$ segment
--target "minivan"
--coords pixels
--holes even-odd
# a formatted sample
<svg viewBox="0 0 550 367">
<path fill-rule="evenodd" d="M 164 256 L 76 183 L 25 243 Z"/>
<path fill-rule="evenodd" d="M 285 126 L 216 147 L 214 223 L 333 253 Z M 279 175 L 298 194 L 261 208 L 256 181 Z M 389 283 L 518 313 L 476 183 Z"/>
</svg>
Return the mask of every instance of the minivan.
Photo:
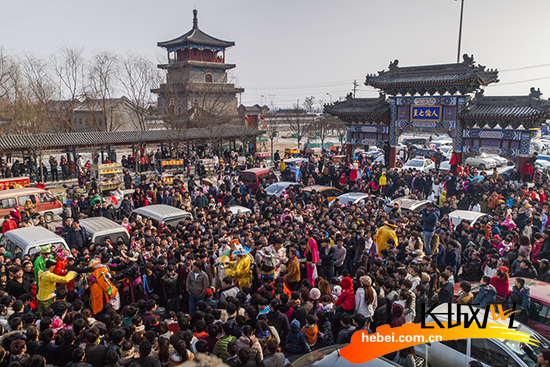
<svg viewBox="0 0 550 367">
<path fill-rule="evenodd" d="M 440 366 L 467 367 L 470 361 L 475 360 L 481 362 L 484 367 L 533 367 L 537 364 L 522 350 L 519 341 L 489 338 L 470 338 L 427 343 L 415 346 L 416 355 L 427 359 L 429 366 Z M 550 342 L 538 333 L 521 323 L 514 321 L 514 326 L 516 331 L 524 332 L 539 341 L 540 346 L 529 346 L 537 356 L 542 348 L 550 348 Z M 440 322 L 447 322 L 448 307 L 452 307 L 452 315 L 457 315 L 457 304 L 443 304 L 436 307 L 431 313 L 436 314 Z M 510 321 L 493 320 L 491 315 L 487 315 L 487 322 L 500 324 L 507 328 Z M 477 320 L 484 320 L 485 314 L 485 309 L 476 309 Z M 472 315 L 472 308 L 462 307 L 459 313 L 468 314 L 469 319 Z M 435 322 L 430 315 L 426 319 L 426 323 Z"/>
<path fill-rule="evenodd" d="M 120 236 L 123 238 L 126 244 L 129 244 L 130 237 L 128 231 L 118 223 L 104 217 L 92 217 L 79 220 L 80 226 L 84 228 L 89 236 L 91 237 L 91 241 L 96 244 L 103 243 L 106 237 L 110 238 L 114 244 Z"/>
<path fill-rule="evenodd" d="M 1 205 L 0 210 L 0 216 L 7 216 L 17 203 L 22 211 L 27 199 L 30 199 L 35 207 L 36 212 L 43 215 L 46 223 L 51 223 L 54 219 L 54 215 L 59 215 L 62 211 L 62 203 L 50 192 L 46 190 L 35 188 L 22 188 L 20 189 L 0 190 L 0 201 Z"/>
<path fill-rule="evenodd" d="M 264 168 L 253 168 L 251 169 L 244 170 L 239 173 L 239 181 L 242 181 L 244 185 L 248 187 L 250 190 L 251 195 L 255 195 L 259 187 L 262 183 L 264 179 L 268 182 L 271 180 L 271 183 L 279 181 L 272 169 Z"/>
<path fill-rule="evenodd" d="M 31 256 L 40 251 L 39 247 L 45 245 L 49 244 L 56 247 L 64 246 L 68 252 L 69 248 L 64 239 L 46 228 L 39 226 L 34 227 L 28 227 L 11 230 L 3 234 L 0 240 L 0 245 L 5 247 L 6 251 L 11 253 L 13 257 L 21 259 L 25 255 L 31 255 Z"/>
<path fill-rule="evenodd" d="M 159 204 L 155 204 L 135 209 L 130 216 L 130 222 L 135 221 L 137 216 L 140 215 L 145 221 L 151 219 L 156 228 L 160 222 L 167 225 L 177 226 L 178 222 L 188 219 L 193 221 L 193 217 L 191 213 L 171 206 Z"/>
</svg>

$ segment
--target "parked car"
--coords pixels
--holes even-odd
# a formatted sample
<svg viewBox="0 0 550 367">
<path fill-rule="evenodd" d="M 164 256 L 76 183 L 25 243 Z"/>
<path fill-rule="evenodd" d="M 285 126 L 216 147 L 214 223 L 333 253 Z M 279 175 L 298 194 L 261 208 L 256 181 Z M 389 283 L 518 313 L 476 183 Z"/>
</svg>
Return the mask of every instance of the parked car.
<svg viewBox="0 0 550 367">
<path fill-rule="evenodd" d="M 23 208 L 27 199 L 34 205 L 36 212 L 44 216 L 45 223 L 51 223 L 54 219 L 54 215 L 59 215 L 63 212 L 62 203 L 49 191 L 32 187 L 34 188 L 27 188 L 4 190 L 0 191 L 0 216 L 9 215 L 11 210 L 18 204 L 22 208 Z"/>
<path fill-rule="evenodd" d="M 463 219 L 465 219 L 471 224 L 475 223 L 477 221 L 481 218 L 486 217 L 491 218 L 491 216 L 487 214 L 478 212 L 474 212 L 465 210 L 457 210 L 450 213 L 449 212 L 449 217 L 454 227 L 458 226 Z"/>
<path fill-rule="evenodd" d="M 484 153 L 483 153 L 478 156 L 474 157 L 468 157 L 465 162 L 466 165 L 469 165 L 483 170 L 495 168 L 497 166 L 497 162 L 488 155 Z"/>
<path fill-rule="evenodd" d="M 104 242 L 105 238 L 109 237 L 114 244 L 120 236 L 123 238 L 126 244 L 129 244 L 130 238 L 128 231 L 121 225 L 111 220 L 104 217 L 91 217 L 89 218 L 81 219 L 80 224 L 91 238 L 91 243 L 100 244 Z"/>
<path fill-rule="evenodd" d="M 362 364 L 353 364 L 341 356 L 339 352 L 340 349 L 347 345 L 342 344 L 340 345 L 334 345 L 316 350 L 313 351 L 302 356 L 295 360 L 292 364 L 293 367 L 354 367 L 358 366 L 369 367 L 398 367 L 398 364 L 383 357 L 372 360 Z M 423 359 L 417 361 L 416 366 L 422 366 Z"/>
<path fill-rule="evenodd" d="M 151 219 L 155 227 L 158 227 L 159 223 L 175 226 L 181 221 L 188 220 L 193 220 L 193 215 L 189 212 L 171 206 L 159 204 L 155 204 L 138 208 L 133 211 L 130 216 L 130 221 L 135 221 L 138 214 L 145 220 Z"/>
<path fill-rule="evenodd" d="M 300 187 L 304 187 L 304 185 L 300 183 L 284 181 L 280 181 L 282 182 L 276 182 L 270 185 L 265 189 L 265 193 L 269 196 L 279 197 L 282 195 L 283 191 L 288 189 L 291 186 L 296 188 Z"/>
<path fill-rule="evenodd" d="M 5 247 L 6 251 L 11 253 L 14 259 L 16 258 L 21 259 L 25 255 L 31 255 L 31 256 L 40 251 L 39 247 L 45 245 L 51 245 L 55 247 L 63 246 L 69 252 L 69 248 L 64 239 L 46 228 L 39 226 L 35 227 L 28 227 L 11 230 L 3 234 L 0 240 L 0 245 Z"/>
<path fill-rule="evenodd" d="M 338 196 L 343 194 L 343 192 L 339 189 L 331 187 L 318 185 L 312 185 L 314 186 L 309 186 L 304 188 L 304 191 L 308 197 L 310 196 L 312 191 L 314 190 L 320 193 L 324 196 L 326 197 L 329 202 L 336 198 Z"/>
<path fill-rule="evenodd" d="M 251 169 L 244 170 L 239 173 L 239 181 L 242 181 L 244 185 L 248 187 L 250 190 L 251 195 L 255 195 L 255 194 L 259 187 L 262 183 L 264 179 L 267 181 L 271 180 L 275 183 L 278 179 L 272 169 L 266 168 L 253 168 Z"/>
<path fill-rule="evenodd" d="M 401 168 L 404 170 L 410 170 L 419 171 L 423 173 L 427 172 L 430 170 L 435 168 L 435 163 L 430 159 L 419 158 L 415 158 L 410 160 Z"/>
<path fill-rule="evenodd" d="M 403 214 L 409 211 L 418 212 L 426 206 L 430 201 L 426 200 L 411 199 L 406 196 L 398 198 L 387 203 L 384 209 L 388 214 L 397 202 L 400 207 Z"/>
<path fill-rule="evenodd" d="M 530 154 L 532 154 L 535 152 L 542 155 L 546 155 L 548 154 L 548 150 L 546 145 L 540 140 L 531 140 L 530 150 Z"/>
<path fill-rule="evenodd" d="M 344 205 L 349 206 L 353 204 L 357 204 L 360 200 L 365 199 L 367 199 L 369 195 L 367 194 L 362 193 L 358 192 L 359 193 L 354 193 L 350 192 L 339 196 L 330 202 L 330 204 L 332 204 L 334 200 L 338 199 L 340 203 Z"/>
<path fill-rule="evenodd" d="M 400 143 L 406 146 L 409 145 L 416 145 L 421 146 L 428 143 L 429 138 L 425 137 L 414 137 L 410 138 L 404 138 Z"/>
<path fill-rule="evenodd" d="M 248 208 L 242 206 L 236 205 L 232 206 L 230 206 L 229 209 L 233 215 L 234 216 L 238 214 L 239 212 L 243 214 L 250 213 L 252 213 L 252 211 Z"/>
<path fill-rule="evenodd" d="M 451 166 L 449 161 L 445 161 L 440 164 L 439 171 L 442 172 L 446 173 L 451 171 Z"/>
<path fill-rule="evenodd" d="M 470 361 L 476 360 L 486 367 L 534 367 L 538 365 L 521 349 L 519 341 L 500 339 L 481 339 L 471 338 L 428 343 L 415 346 L 415 351 L 418 356 L 428 359 L 428 365 L 434 367 L 444 366 L 461 367 L 467 367 Z M 542 349 L 550 347 L 550 342 L 541 335 L 524 324 L 514 321 L 515 330 L 528 334 L 540 342 L 539 346 L 529 346 L 537 356 Z M 491 315 L 485 315 L 485 309 L 476 309 L 478 321 L 487 317 L 488 322 L 500 324 L 507 328 L 510 320 L 493 320 Z M 440 321 L 445 323 L 448 319 L 447 314 L 448 304 L 444 304 L 435 308 L 431 313 L 436 314 Z M 473 312 L 469 308 L 463 307 L 460 312 L 471 316 Z M 457 312 L 457 304 L 451 304 L 454 316 Z M 427 316 L 426 323 L 434 322 L 433 317 Z"/>
<path fill-rule="evenodd" d="M 507 166 L 509 162 L 509 160 L 505 158 L 498 155 L 495 155 L 491 154 L 487 156 L 496 161 L 497 165 L 497 167 Z"/>
</svg>

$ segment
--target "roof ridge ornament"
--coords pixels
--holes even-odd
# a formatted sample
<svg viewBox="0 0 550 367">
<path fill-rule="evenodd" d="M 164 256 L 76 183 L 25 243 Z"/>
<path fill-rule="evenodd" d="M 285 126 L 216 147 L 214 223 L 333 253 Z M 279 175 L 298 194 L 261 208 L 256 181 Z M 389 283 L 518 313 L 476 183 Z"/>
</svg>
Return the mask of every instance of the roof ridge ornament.
<svg viewBox="0 0 550 367">
<path fill-rule="evenodd" d="M 468 56 L 468 54 L 464 54 L 463 57 L 463 63 L 470 66 L 473 66 L 474 62 L 475 63 L 474 59 L 474 55 Z"/>
<path fill-rule="evenodd" d="M 198 24 L 198 11 L 199 10 L 195 9 L 193 11 L 193 29 L 199 29 Z"/>
<path fill-rule="evenodd" d="M 399 60 L 397 59 L 396 59 L 392 62 L 390 62 L 388 69 L 391 71 L 396 70 L 398 67 Z"/>
<path fill-rule="evenodd" d="M 534 88 L 536 87 L 531 87 L 529 96 L 533 98 L 540 99 L 543 93 L 540 90 L 540 88 L 536 89 Z"/>
</svg>

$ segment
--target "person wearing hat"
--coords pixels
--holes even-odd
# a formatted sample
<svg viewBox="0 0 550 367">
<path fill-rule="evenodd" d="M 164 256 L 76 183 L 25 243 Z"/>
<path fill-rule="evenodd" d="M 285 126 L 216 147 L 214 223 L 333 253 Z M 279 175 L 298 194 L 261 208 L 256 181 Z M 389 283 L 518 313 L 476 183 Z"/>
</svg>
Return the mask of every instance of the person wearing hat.
<svg viewBox="0 0 550 367">
<path fill-rule="evenodd" d="M 250 287 L 250 277 L 251 261 L 249 255 L 250 251 L 248 248 L 238 245 L 232 253 L 232 255 L 237 256 L 237 261 L 233 265 L 233 267 L 226 270 L 225 276 L 232 277 L 234 278 L 237 285 L 241 290 L 244 287 Z"/>
<path fill-rule="evenodd" d="M 393 239 L 395 244 L 398 244 L 398 239 L 394 229 L 397 227 L 393 221 L 388 221 L 384 223 L 384 226 L 380 227 L 377 232 L 375 238 L 377 245 L 377 252 L 379 256 L 382 250 L 384 250 L 388 247 L 387 244 L 389 239 Z"/>
<path fill-rule="evenodd" d="M 38 280 L 38 276 L 39 272 L 45 269 L 46 265 L 46 261 L 49 260 L 56 261 L 51 253 L 51 249 L 52 245 L 48 244 L 47 245 L 39 246 L 40 254 L 35 261 L 33 266 L 34 268 L 35 277 L 37 284 L 36 282 L 37 286 L 39 284 Z"/>
<path fill-rule="evenodd" d="M 37 298 L 39 310 L 43 310 L 51 305 L 55 300 L 55 291 L 57 283 L 67 283 L 76 277 L 77 273 L 70 270 L 65 276 L 59 276 L 54 274 L 53 271 L 57 263 L 53 260 L 49 259 L 45 263 L 45 269 L 38 272 L 38 289 Z"/>
<path fill-rule="evenodd" d="M 516 271 L 512 276 L 518 278 L 516 277 L 535 279 L 538 275 L 536 271 L 533 266 L 531 261 L 527 259 L 525 259 L 521 262 L 519 270 Z"/>
<path fill-rule="evenodd" d="M 90 298 L 92 309 L 94 315 L 103 310 L 103 309 L 107 303 L 112 303 L 114 307 L 119 299 L 118 290 L 111 280 L 111 275 L 107 266 L 110 260 L 110 256 L 105 252 L 101 254 L 100 259 L 95 258 L 89 263 L 93 270 L 91 276 L 92 284 L 90 288 L 91 293 Z M 118 301 L 118 306 L 120 306 L 120 301 Z"/>
</svg>

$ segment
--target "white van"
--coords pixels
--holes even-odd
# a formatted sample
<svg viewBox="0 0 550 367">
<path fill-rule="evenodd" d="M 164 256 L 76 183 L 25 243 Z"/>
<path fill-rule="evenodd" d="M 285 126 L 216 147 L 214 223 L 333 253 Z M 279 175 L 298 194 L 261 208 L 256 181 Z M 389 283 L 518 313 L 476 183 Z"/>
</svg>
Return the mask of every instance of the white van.
<svg viewBox="0 0 550 367">
<path fill-rule="evenodd" d="M 128 231 L 119 224 L 104 217 L 92 217 L 79 220 L 80 226 L 84 228 L 89 236 L 90 236 L 93 243 L 98 244 L 103 243 L 106 237 L 109 237 L 114 244 L 120 236 L 123 238 L 126 244 L 129 244 L 130 238 Z"/>
<path fill-rule="evenodd" d="M 29 254 L 31 256 L 40 251 L 38 247 L 49 244 L 56 247 L 64 246 L 68 252 L 69 248 L 64 239 L 51 231 L 42 227 L 38 226 L 36 227 L 29 227 L 11 230 L 3 234 L 0 240 L 0 245 L 4 246 L 7 252 L 10 252 L 14 258 L 22 259 L 23 256 Z"/>
<path fill-rule="evenodd" d="M 140 215 L 144 220 L 151 219 L 156 228 L 159 223 L 163 223 L 167 225 L 177 226 L 178 223 L 186 219 L 193 220 L 193 217 L 191 213 L 168 205 L 157 204 L 142 207 L 134 210 L 130 216 L 130 222 L 135 221 L 137 216 Z"/>
</svg>

